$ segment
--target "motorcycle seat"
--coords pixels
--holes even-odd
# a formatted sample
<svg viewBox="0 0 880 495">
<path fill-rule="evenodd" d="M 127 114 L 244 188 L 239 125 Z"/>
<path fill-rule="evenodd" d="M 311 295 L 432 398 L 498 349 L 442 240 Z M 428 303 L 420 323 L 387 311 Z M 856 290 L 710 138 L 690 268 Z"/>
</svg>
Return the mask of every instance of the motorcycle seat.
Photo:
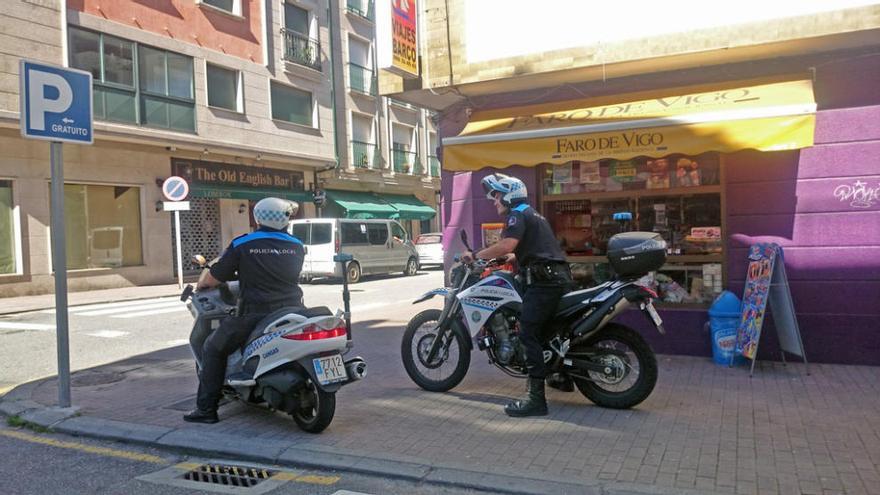
<svg viewBox="0 0 880 495">
<path fill-rule="evenodd" d="M 579 305 L 586 300 L 591 299 L 606 289 L 606 284 L 602 284 L 595 287 L 569 292 L 562 297 L 558 306 L 557 312 L 563 312 L 577 305 Z"/>
</svg>

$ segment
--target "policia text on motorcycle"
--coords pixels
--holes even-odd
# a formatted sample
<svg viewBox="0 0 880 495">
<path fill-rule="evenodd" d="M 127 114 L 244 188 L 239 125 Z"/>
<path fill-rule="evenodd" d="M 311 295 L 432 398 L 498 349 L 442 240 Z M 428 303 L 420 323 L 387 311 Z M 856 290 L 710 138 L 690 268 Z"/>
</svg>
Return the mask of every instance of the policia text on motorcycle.
<svg viewBox="0 0 880 495">
<path fill-rule="evenodd" d="M 499 215 L 507 217 L 501 241 L 476 253 L 464 252 L 461 258 L 468 263 L 472 258 L 489 259 L 505 257 L 513 253 L 525 275 L 525 288 L 520 325 L 520 340 L 524 346 L 529 377 L 526 397 L 505 405 L 505 412 L 511 416 L 526 416 L 547 415 L 547 408 L 544 386 L 546 373 L 541 342 L 541 330 L 546 327 L 555 313 L 560 300 L 571 284 L 571 275 L 563 253 L 548 221 L 527 203 L 527 190 L 525 184 L 518 179 L 500 174 L 491 174 L 483 178 L 482 185 L 489 199 L 493 200 Z M 559 388 L 566 390 L 574 390 L 569 378 L 555 377 L 560 381 Z"/>
<path fill-rule="evenodd" d="M 224 380 L 227 358 L 232 351 L 243 344 L 257 323 L 274 310 L 290 306 L 303 306 L 302 291 L 298 282 L 304 259 L 304 249 L 301 241 L 285 232 L 290 220 L 299 209 L 296 203 L 277 198 L 266 198 L 256 203 L 253 210 L 254 218 L 259 228 L 254 232 L 235 238 L 223 253 L 219 260 L 203 273 L 196 290 L 208 289 L 237 277 L 240 285 L 241 301 L 237 314 L 225 319 L 217 330 L 206 339 L 203 346 L 203 366 L 200 370 L 196 409 L 183 417 L 186 422 L 216 423 L 218 419 L 217 410 Z"/>
</svg>

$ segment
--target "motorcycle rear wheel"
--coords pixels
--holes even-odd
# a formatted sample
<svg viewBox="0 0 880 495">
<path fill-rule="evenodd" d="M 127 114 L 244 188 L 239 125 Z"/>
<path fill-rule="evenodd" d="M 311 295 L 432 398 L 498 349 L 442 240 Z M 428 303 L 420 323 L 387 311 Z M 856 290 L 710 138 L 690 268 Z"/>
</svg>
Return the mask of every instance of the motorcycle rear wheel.
<svg viewBox="0 0 880 495">
<path fill-rule="evenodd" d="M 305 387 L 296 392 L 298 403 L 297 409 L 290 414 L 301 429 L 310 433 L 319 433 L 326 429 L 332 421 L 335 413 L 335 393 L 324 391 L 309 378 L 306 383 Z"/>
<path fill-rule="evenodd" d="M 405 370 L 411 379 L 419 386 L 425 390 L 435 392 L 444 392 L 450 390 L 459 384 L 467 373 L 470 361 L 470 350 L 464 336 L 451 328 L 446 331 L 451 333 L 452 339 L 445 349 L 441 349 L 437 359 L 432 362 L 427 362 L 427 352 L 436 335 L 436 329 L 441 313 L 439 309 L 429 309 L 418 314 L 410 321 L 402 338 L 401 353 Z M 447 376 L 438 373 L 433 376 L 427 376 L 435 370 L 444 371 L 450 368 L 443 368 L 447 364 L 451 365 L 452 372 Z M 455 362 L 448 362 L 451 358 L 455 358 Z"/>
<path fill-rule="evenodd" d="M 598 406 L 616 409 L 625 409 L 633 407 L 645 400 L 652 392 L 656 384 L 658 373 L 656 357 L 648 344 L 640 334 L 626 326 L 610 322 L 599 332 L 583 343 L 571 348 L 572 353 L 587 347 L 608 347 L 619 352 L 623 351 L 628 358 L 624 359 L 610 353 L 606 356 L 613 363 L 623 364 L 628 370 L 624 379 L 631 373 L 637 372 L 634 383 L 621 390 L 613 390 L 618 384 L 604 382 L 600 373 L 591 372 L 592 381 L 576 377 L 572 377 L 577 388 L 584 396 Z"/>
</svg>

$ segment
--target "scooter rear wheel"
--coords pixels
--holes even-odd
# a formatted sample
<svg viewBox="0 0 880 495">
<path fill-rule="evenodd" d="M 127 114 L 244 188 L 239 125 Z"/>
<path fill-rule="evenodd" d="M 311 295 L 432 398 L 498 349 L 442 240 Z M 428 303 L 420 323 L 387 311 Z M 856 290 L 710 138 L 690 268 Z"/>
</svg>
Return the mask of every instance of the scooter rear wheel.
<svg viewBox="0 0 880 495">
<path fill-rule="evenodd" d="M 309 378 L 306 383 L 305 387 L 296 392 L 299 406 L 291 415 L 299 427 L 304 431 L 311 433 L 319 433 L 326 429 L 332 421 L 335 413 L 335 393 L 324 391 Z"/>
</svg>

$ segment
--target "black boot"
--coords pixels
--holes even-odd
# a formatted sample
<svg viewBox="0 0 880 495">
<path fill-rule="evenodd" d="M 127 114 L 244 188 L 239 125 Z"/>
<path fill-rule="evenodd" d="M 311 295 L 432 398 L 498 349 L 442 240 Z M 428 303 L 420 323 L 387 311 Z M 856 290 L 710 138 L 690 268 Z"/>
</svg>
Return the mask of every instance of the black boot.
<svg viewBox="0 0 880 495">
<path fill-rule="evenodd" d="M 184 421 L 194 423 L 201 423 L 210 424 L 217 423 L 219 420 L 216 410 L 205 411 L 200 409 L 196 409 L 183 416 Z"/>
<path fill-rule="evenodd" d="M 505 406 L 505 413 L 509 416 L 516 417 L 539 416 L 544 416 L 548 414 L 544 385 L 544 378 L 537 378 L 529 377 L 528 382 L 527 395 L 522 399 L 514 401 Z"/>
<path fill-rule="evenodd" d="M 574 385 L 572 379 L 565 373 L 554 373 L 547 378 L 546 382 L 549 387 L 565 392 L 574 392 Z"/>
</svg>

